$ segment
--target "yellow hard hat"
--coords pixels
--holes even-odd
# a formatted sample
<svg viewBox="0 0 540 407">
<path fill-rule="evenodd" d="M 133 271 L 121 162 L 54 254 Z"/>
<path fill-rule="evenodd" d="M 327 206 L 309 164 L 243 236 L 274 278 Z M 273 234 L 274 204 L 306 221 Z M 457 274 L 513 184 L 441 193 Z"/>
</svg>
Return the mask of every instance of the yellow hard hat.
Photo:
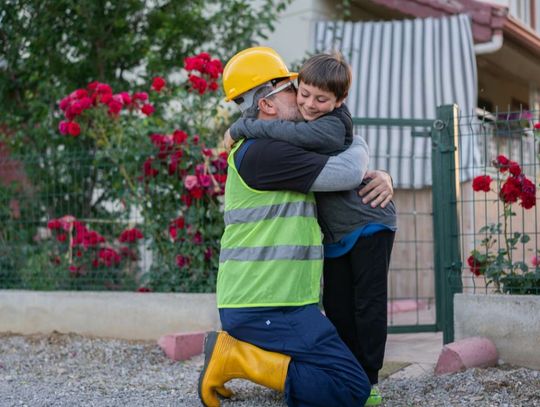
<svg viewBox="0 0 540 407">
<path fill-rule="evenodd" d="M 285 63 L 276 51 L 268 47 L 252 47 L 239 52 L 229 60 L 224 69 L 222 78 L 226 101 L 230 101 L 248 91 L 273 79 L 282 78 L 289 78 L 293 79 L 297 77 L 298 73 L 289 71 Z"/>
</svg>

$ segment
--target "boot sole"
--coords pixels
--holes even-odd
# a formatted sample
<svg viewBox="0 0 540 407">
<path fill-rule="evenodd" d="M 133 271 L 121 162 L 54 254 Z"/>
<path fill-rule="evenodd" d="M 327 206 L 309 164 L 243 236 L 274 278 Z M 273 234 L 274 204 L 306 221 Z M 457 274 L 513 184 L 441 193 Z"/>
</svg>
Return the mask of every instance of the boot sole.
<svg viewBox="0 0 540 407">
<path fill-rule="evenodd" d="M 216 342 L 218 337 L 218 333 L 214 331 L 207 333 L 204 343 L 204 350 L 205 360 L 204 365 L 199 377 L 198 387 L 198 391 L 199 397 L 203 405 L 207 407 L 203 400 L 202 395 L 202 383 L 210 361 L 212 357 Z"/>
</svg>

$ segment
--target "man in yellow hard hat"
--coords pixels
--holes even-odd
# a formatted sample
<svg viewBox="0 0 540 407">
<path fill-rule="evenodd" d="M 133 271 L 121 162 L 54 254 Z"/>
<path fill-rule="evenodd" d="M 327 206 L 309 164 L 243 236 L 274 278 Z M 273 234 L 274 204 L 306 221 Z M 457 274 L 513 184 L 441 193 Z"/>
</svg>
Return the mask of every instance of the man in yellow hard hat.
<svg viewBox="0 0 540 407">
<path fill-rule="evenodd" d="M 228 176 L 225 193 L 225 231 L 222 238 L 217 288 L 217 299 L 222 325 L 226 332 L 210 332 L 205 342 L 205 362 L 199 381 L 199 394 L 204 406 L 219 406 L 218 396 L 229 397 L 232 393 L 223 385 L 232 378 L 244 378 L 285 393 L 288 406 L 363 406 L 370 393 L 370 385 L 365 373 L 351 352 L 339 337 L 335 328 L 318 308 L 323 256 L 320 230 L 317 221 L 313 191 L 349 190 L 359 185 L 367 169 L 368 160 L 367 147 L 362 139 L 355 138 L 350 148 L 336 156 L 331 157 L 304 150 L 285 142 L 269 139 L 250 140 L 237 143 L 230 154 Z M 293 81 L 298 74 L 289 71 L 280 56 L 271 48 L 255 47 L 240 52 L 229 61 L 224 70 L 223 83 L 227 100 L 234 100 L 245 116 L 266 120 L 300 120 Z"/>
</svg>

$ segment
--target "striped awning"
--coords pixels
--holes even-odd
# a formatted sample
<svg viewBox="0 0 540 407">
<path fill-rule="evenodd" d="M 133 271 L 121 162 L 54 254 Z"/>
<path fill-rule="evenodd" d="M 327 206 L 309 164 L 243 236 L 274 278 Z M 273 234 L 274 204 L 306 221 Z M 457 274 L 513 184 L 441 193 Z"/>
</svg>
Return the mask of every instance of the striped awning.
<svg viewBox="0 0 540 407">
<path fill-rule="evenodd" d="M 315 23 L 314 52 L 340 50 L 351 65 L 353 74 L 353 83 L 346 101 L 354 117 L 431 119 L 436 117 L 437 105 L 457 104 L 463 117 L 467 116 L 469 122 L 476 108 L 477 96 L 477 73 L 470 19 L 465 15 L 456 15 L 448 17 L 380 22 L 345 22 L 323 21 Z M 366 138 L 371 154 L 370 167 L 389 171 L 397 188 L 423 188 L 431 185 L 431 141 L 424 137 L 412 137 L 411 133 L 420 129 L 406 128 L 357 128 L 357 133 Z M 477 147 L 471 136 L 460 140 L 461 176 L 463 181 L 471 178 L 474 164 L 478 161 Z M 473 125 L 467 122 L 466 128 Z"/>
</svg>

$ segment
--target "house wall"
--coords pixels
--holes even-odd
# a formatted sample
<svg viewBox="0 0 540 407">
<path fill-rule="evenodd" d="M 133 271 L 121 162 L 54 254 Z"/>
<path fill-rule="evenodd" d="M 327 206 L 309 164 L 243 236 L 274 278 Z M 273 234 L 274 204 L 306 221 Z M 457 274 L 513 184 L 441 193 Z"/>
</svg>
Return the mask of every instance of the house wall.
<svg viewBox="0 0 540 407">
<path fill-rule="evenodd" d="M 389 299 L 434 299 L 433 223 L 432 211 L 432 197 L 431 188 L 417 190 L 409 190 L 401 189 L 395 191 L 394 202 L 396 206 L 398 231 L 397 231 L 391 260 L 388 285 Z"/>
<path fill-rule="evenodd" d="M 497 106 L 498 111 L 519 110 L 520 107 L 518 101 L 523 103 L 523 108 L 531 107 L 530 93 L 529 84 L 515 78 L 512 80 L 505 80 L 501 73 L 493 72 L 491 68 L 485 67 L 481 67 L 482 63 L 479 63 L 478 76 L 479 80 L 478 87 L 478 95 L 480 99 L 488 100 L 492 103 L 493 107 L 492 111 L 494 112 Z M 479 105 L 478 108 L 485 108 Z M 516 101 L 512 104 L 512 100 Z"/>
<path fill-rule="evenodd" d="M 269 39 L 261 41 L 261 45 L 272 47 L 277 50 L 287 64 L 298 64 L 304 59 L 312 47 L 314 23 L 320 20 L 343 20 L 343 15 L 340 6 L 341 2 L 334 0 L 294 0 L 282 14 L 275 26 L 275 31 L 269 35 Z M 381 19 L 381 7 L 371 5 L 370 11 L 369 9 L 370 2 L 365 0 L 357 0 L 352 2 L 350 20 L 356 21 Z M 387 9 L 382 9 L 385 14 L 392 13 Z"/>
<path fill-rule="evenodd" d="M 312 45 L 313 31 L 314 27 L 313 22 L 322 19 L 332 18 L 337 15 L 337 10 L 333 2 L 322 0 L 294 0 L 282 14 L 275 26 L 275 31 L 269 35 L 269 39 L 261 41 L 261 45 L 274 48 L 282 57 L 288 65 L 297 63 L 303 59 Z"/>
</svg>

